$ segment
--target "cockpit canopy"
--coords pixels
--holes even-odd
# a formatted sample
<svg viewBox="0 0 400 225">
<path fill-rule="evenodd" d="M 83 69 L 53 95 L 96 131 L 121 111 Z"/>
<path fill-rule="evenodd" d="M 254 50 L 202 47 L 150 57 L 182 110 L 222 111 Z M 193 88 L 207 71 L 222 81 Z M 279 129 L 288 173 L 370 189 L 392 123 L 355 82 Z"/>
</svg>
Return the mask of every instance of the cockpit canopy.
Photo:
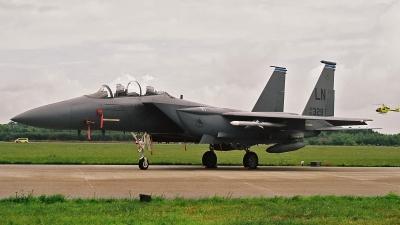
<svg viewBox="0 0 400 225">
<path fill-rule="evenodd" d="M 87 95 L 88 96 L 92 98 L 110 98 L 129 97 L 137 97 L 155 95 L 167 95 L 171 98 L 176 98 L 166 93 L 168 92 L 161 91 L 157 91 L 151 86 L 146 86 L 146 91 L 144 95 L 142 94 L 142 90 L 140 84 L 136 81 L 132 81 L 127 84 L 126 89 L 123 85 L 119 84 L 116 85 L 116 90 L 114 94 L 108 85 L 102 85 L 98 91 L 94 93 Z M 136 83 L 138 85 L 138 89 L 137 92 L 133 91 L 129 92 L 129 86 L 132 82 Z"/>
</svg>

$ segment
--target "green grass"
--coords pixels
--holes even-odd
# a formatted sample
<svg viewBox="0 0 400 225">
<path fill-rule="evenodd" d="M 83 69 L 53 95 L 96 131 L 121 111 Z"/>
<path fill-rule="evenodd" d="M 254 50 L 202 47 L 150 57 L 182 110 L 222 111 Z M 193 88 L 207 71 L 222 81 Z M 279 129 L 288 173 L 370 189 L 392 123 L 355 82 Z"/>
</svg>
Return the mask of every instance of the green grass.
<svg viewBox="0 0 400 225">
<path fill-rule="evenodd" d="M 121 164 L 137 164 L 141 154 L 137 152 L 137 147 L 132 143 L 108 143 L 72 142 L 33 142 L 26 144 L 20 144 L 0 142 L 0 163 L 7 164 Z M 258 154 L 260 165 L 286 166 L 299 165 L 301 161 L 305 161 L 305 165 L 310 165 L 310 161 L 321 161 L 324 166 L 387 166 L 396 167 L 400 166 L 400 148 L 396 147 L 360 146 L 355 147 L 341 146 L 308 146 L 297 151 L 278 154 L 272 154 L 264 152 L 267 146 L 261 145 L 252 147 L 251 150 Z M 174 165 L 201 165 L 201 159 L 204 152 L 208 150 L 208 145 L 188 144 L 185 152 L 183 144 L 154 144 L 154 155 L 146 154 L 151 164 Z M 224 152 L 216 151 L 218 159 L 218 165 L 242 165 L 244 151 L 232 151 Z"/>
<path fill-rule="evenodd" d="M 377 197 L 321 196 L 303 197 L 297 196 L 289 198 L 282 197 L 268 198 L 244 198 L 234 199 L 215 196 L 210 198 L 192 199 L 175 198 L 170 200 L 160 197 L 153 197 L 152 202 L 141 202 L 137 199 L 78 199 L 68 200 L 62 195 L 33 197 L 33 195 L 11 197 L 7 199 L 0 200 L 0 224 L 398 224 L 400 219 L 400 196 L 391 193 L 385 196 Z"/>
</svg>

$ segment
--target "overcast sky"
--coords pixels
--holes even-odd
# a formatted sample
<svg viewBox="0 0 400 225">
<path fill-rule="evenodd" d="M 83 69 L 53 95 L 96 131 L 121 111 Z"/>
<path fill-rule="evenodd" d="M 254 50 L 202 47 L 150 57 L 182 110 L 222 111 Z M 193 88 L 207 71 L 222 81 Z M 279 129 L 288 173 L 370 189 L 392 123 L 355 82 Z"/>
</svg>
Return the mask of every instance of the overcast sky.
<svg viewBox="0 0 400 225">
<path fill-rule="evenodd" d="M 371 127 L 382 127 L 381 133 L 400 133 L 400 113 L 376 114 L 377 104 L 384 103 L 391 107 L 400 107 L 400 5 L 400 1 L 361 0 L 309 1 L 287 0 L 274 0 L 178 1 L 138 1 L 54 1 L 16 1 L 0 0 L 0 124 L 8 123 L 13 116 L 36 107 L 84 95 L 95 91 L 103 84 L 110 84 L 113 89 L 117 81 L 124 84 L 133 78 L 178 97 L 183 94 L 185 99 L 210 105 L 251 111 L 273 70 L 270 65 L 286 67 L 288 71 L 286 77 L 285 111 L 301 113 L 323 68 L 320 59 L 337 62 L 335 77 L 336 103 L 334 116 L 372 118 Z"/>
</svg>

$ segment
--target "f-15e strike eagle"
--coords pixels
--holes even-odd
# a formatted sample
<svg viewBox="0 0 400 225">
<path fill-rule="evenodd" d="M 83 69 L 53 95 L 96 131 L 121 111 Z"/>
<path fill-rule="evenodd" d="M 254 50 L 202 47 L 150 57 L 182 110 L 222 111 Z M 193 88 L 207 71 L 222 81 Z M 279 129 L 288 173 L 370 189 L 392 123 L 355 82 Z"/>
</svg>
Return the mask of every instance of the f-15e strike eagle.
<svg viewBox="0 0 400 225">
<path fill-rule="evenodd" d="M 337 63 L 325 61 L 321 61 L 325 66 L 313 90 L 302 115 L 283 112 L 286 69 L 276 66 L 272 75 L 251 112 L 225 108 L 215 107 L 174 97 L 165 92 L 155 91 L 153 87 L 148 86 L 145 94 L 128 91 L 129 83 L 126 87 L 118 86 L 115 95 L 107 85 L 103 85 L 98 92 L 80 97 L 40 107 L 27 111 L 12 118 L 13 121 L 31 126 L 53 129 L 70 130 L 83 130 L 88 129 L 88 135 L 90 139 L 90 129 L 95 130 L 130 131 L 135 132 L 144 132 L 151 135 L 153 141 L 171 141 L 205 143 L 209 144 L 209 151 L 205 152 L 202 158 L 203 165 L 207 167 L 215 167 L 217 163 L 217 157 L 213 150 L 245 150 L 243 165 L 253 169 L 258 167 L 258 155 L 250 150 L 251 146 L 259 144 L 276 144 L 266 149 L 267 153 L 279 153 L 297 150 L 307 145 L 300 139 L 317 136 L 323 131 L 330 131 L 351 129 L 341 126 L 350 126 L 367 125 L 365 121 L 372 121 L 371 119 L 357 118 L 344 118 L 334 117 L 334 74 Z M 143 152 L 139 162 L 140 169 L 148 169 L 149 163 Z M 140 84 L 136 82 L 140 89 Z"/>
</svg>

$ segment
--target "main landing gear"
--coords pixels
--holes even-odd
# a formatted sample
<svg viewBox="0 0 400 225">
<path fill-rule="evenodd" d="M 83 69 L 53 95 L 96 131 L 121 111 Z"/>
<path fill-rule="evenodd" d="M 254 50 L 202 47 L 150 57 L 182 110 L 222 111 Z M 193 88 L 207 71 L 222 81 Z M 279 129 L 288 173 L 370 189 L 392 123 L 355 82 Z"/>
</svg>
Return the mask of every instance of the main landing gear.
<svg viewBox="0 0 400 225">
<path fill-rule="evenodd" d="M 256 153 L 249 150 L 249 148 L 246 148 L 245 150 L 246 152 L 243 158 L 243 166 L 246 168 L 253 169 L 257 169 L 258 165 L 258 157 Z M 202 164 L 207 168 L 216 168 L 217 162 L 217 157 L 214 151 L 213 145 L 210 145 L 210 150 L 204 153 L 202 159 Z"/>
<path fill-rule="evenodd" d="M 247 149 L 246 152 L 246 153 L 243 158 L 243 164 L 245 168 L 256 169 L 257 169 L 258 165 L 258 157 L 256 153 L 254 152 L 252 152 Z"/>
<path fill-rule="evenodd" d="M 202 160 L 203 166 L 207 167 L 208 168 L 216 168 L 217 161 L 217 157 L 213 149 L 210 146 L 210 151 L 205 152 L 203 155 Z"/>
</svg>

